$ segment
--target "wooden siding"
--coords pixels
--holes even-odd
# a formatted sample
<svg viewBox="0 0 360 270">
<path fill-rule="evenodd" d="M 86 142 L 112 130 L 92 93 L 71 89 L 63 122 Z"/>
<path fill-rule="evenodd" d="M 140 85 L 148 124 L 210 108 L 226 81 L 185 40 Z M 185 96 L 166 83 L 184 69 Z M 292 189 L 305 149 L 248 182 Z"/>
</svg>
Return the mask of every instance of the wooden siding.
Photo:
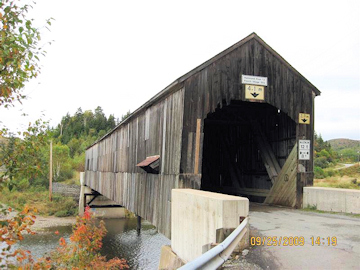
<svg viewBox="0 0 360 270">
<path fill-rule="evenodd" d="M 184 111 L 184 125 L 182 136 L 182 147 L 180 171 L 186 174 L 192 174 L 196 171 L 194 167 L 195 163 L 195 139 L 197 120 L 201 118 L 201 146 L 203 145 L 204 121 L 209 115 L 217 110 L 230 106 L 233 101 L 249 101 L 245 99 L 244 87 L 241 81 L 242 74 L 267 77 L 269 82 L 266 89 L 264 102 L 279 110 L 285 117 L 280 118 L 278 124 L 280 128 L 275 129 L 269 125 L 274 123 L 264 121 L 263 128 L 274 152 L 278 153 L 278 163 L 283 166 L 293 147 L 298 139 L 309 139 L 313 141 L 313 125 L 303 125 L 298 125 L 298 113 L 312 113 L 311 120 L 313 124 L 313 105 L 315 94 L 319 91 L 288 64 L 280 59 L 278 55 L 268 47 L 263 45 L 260 41 L 255 38 L 247 41 L 240 46 L 231 50 L 228 54 L 217 58 L 184 81 L 185 92 Z M 312 159 L 306 162 L 300 161 L 304 166 L 308 175 L 299 178 L 297 188 L 299 198 L 302 192 L 302 187 L 311 182 L 312 164 Z M 199 161 L 201 167 L 202 162 L 201 157 Z M 297 205 L 301 204 L 300 200 Z"/>
<path fill-rule="evenodd" d="M 125 207 L 136 214 L 148 220 L 167 236 L 170 236 L 170 215 L 171 189 L 178 185 L 180 165 L 181 138 L 183 122 L 183 103 L 184 89 L 180 89 L 156 104 L 138 113 L 137 117 L 119 127 L 107 137 L 91 147 L 86 152 L 86 164 L 85 183 L 90 187 Z M 148 174 L 135 165 L 147 158 L 147 156 L 160 155 L 160 175 Z"/>
</svg>

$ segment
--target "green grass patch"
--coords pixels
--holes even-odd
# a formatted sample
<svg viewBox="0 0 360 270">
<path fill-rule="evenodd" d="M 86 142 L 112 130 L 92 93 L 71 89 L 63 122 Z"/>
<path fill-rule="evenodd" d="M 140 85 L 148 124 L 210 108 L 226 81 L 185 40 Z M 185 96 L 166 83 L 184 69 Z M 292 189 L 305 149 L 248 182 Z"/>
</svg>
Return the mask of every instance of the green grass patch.
<svg viewBox="0 0 360 270">
<path fill-rule="evenodd" d="M 341 188 L 349 189 L 353 189 L 360 190 L 360 175 L 356 177 L 342 176 L 335 176 L 329 177 L 322 179 L 314 179 L 314 186 L 317 187 Z"/>
<path fill-rule="evenodd" d="M 301 211 L 308 212 L 318 213 L 327 214 L 333 214 L 349 216 L 351 217 L 360 218 L 360 214 L 354 214 L 339 212 L 335 212 L 319 210 L 317 209 L 316 205 L 308 205 L 306 208 L 300 209 Z"/>
</svg>

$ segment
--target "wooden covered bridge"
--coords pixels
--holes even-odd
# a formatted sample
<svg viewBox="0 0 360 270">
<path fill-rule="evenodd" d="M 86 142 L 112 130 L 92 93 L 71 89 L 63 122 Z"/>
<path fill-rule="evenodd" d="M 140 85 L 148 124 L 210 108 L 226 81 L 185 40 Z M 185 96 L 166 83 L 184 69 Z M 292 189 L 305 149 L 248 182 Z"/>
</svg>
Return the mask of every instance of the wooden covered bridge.
<svg viewBox="0 0 360 270">
<path fill-rule="evenodd" d="M 242 40 L 186 74 L 175 81 L 134 112 L 110 132 L 86 150 L 85 181 L 87 186 L 120 204 L 155 225 L 165 236 L 170 237 L 171 193 L 172 188 L 192 188 L 248 197 L 252 201 L 296 207 L 301 207 L 303 187 L 313 185 L 313 164 L 314 98 L 321 92 L 297 71 L 257 35 L 253 33 Z"/>
</svg>

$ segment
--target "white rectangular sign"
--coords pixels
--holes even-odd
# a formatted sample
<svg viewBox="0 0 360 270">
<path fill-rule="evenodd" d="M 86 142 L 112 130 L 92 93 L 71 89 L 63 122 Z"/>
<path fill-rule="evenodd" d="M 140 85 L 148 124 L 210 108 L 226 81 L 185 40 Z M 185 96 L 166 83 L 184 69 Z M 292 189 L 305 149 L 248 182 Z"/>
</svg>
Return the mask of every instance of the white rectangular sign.
<svg viewBox="0 0 360 270">
<path fill-rule="evenodd" d="M 299 160 L 310 160 L 310 150 L 311 152 L 310 145 L 311 141 L 309 140 L 299 140 Z"/>
<path fill-rule="evenodd" d="M 267 86 L 267 77 L 263 77 L 247 75 L 242 75 L 242 84 L 247 84 L 260 85 Z"/>
</svg>

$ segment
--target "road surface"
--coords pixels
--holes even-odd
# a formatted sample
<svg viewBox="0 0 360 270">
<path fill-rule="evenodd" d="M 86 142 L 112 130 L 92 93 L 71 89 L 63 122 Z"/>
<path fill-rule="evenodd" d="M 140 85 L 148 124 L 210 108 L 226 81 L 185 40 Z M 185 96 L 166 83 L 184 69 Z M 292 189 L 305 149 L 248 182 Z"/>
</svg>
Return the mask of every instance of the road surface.
<svg viewBox="0 0 360 270">
<path fill-rule="evenodd" d="M 337 214 L 327 214 L 311 212 L 306 212 L 301 210 L 278 207 L 266 206 L 252 203 L 250 207 L 250 218 L 251 234 L 253 245 L 250 245 L 250 251 L 246 258 L 247 261 L 258 265 L 264 269 L 360 269 L 360 218 Z"/>
</svg>

